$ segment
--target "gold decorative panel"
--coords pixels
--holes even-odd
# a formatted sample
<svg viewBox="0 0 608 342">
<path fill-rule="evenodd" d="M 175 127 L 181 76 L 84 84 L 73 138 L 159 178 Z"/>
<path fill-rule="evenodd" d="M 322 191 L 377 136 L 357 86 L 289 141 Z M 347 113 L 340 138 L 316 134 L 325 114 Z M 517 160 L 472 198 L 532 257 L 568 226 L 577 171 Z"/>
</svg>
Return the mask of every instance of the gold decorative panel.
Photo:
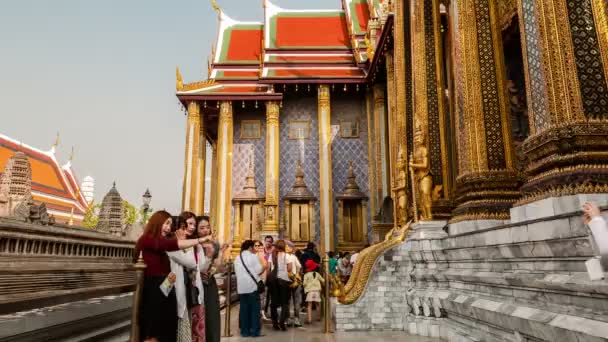
<svg viewBox="0 0 608 342">
<path fill-rule="evenodd" d="M 240 139 L 261 139 L 261 120 L 241 120 L 240 135 Z"/>
<path fill-rule="evenodd" d="M 295 140 L 302 139 L 309 139 L 310 135 L 310 121 L 293 120 L 289 122 L 289 139 Z"/>
</svg>

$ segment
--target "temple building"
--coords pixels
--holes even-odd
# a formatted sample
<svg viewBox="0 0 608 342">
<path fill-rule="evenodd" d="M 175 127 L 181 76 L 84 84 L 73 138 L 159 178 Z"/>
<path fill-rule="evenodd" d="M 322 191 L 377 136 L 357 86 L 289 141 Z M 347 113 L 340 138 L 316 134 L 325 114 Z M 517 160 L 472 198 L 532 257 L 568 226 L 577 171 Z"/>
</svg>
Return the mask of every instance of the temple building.
<svg viewBox="0 0 608 342">
<path fill-rule="evenodd" d="M 57 141 L 48 152 L 24 144 L 0 133 L 0 172 L 6 169 L 7 163 L 14 154 L 19 152 L 23 153 L 29 162 L 31 170 L 31 192 L 34 203 L 39 204 L 44 203 L 49 215 L 52 215 L 57 223 L 74 224 L 78 225 L 82 222 L 88 204 L 80 187 L 75 173 L 72 167 L 72 156 L 65 165 L 60 165 L 54 154 L 58 143 Z"/>
<path fill-rule="evenodd" d="M 264 0 L 262 22 L 237 21 L 212 2 L 218 13 L 218 36 L 205 80 L 186 84 L 177 69 L 177 96 L 187 110 L 187 121 L 183 208 L 203 213 L 205 168 L 211 162 L 210 209 L 213 227 L 220 240 L 236 242 L 269 234 L 287 238 L 298 244 L 316 240 L 320 251 L 357 250 L 368 243 L 372 245 L 359 254 L 348 283 L 330 279 L 338 303 L 335 320 L 337 331 L 368 330 L 394 330 L 451 341 L 605 341 L 608 337 L 608 280 L 591 280 L 585 263 L 598 253 L 581 214 L 582 204 L 594 201 L 606 213 L 608 196 L 608 2 L 597 0 L 343 0 L 341 8 L 330 10 L 289 10 Z"/>
</svg>

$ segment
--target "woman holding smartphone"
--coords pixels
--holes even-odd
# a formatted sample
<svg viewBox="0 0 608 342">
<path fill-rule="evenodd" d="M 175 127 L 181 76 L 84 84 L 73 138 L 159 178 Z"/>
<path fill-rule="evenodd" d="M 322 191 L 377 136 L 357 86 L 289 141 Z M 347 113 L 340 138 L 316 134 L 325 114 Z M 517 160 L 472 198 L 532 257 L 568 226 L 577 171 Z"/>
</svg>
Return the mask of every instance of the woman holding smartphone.
<svg viewBox="0 0 608 342">
<path fill-rule="evenodd" d="M 164 281 L 175 282 L 175 274 L 171 275 L 170 264 L 167 252 L 176 251 L 196 246 L 203 242 L 203 239 L 185 239 L 179 240 L 171 237 L 172 217 L 167 211 L 158 211 L 151 216 L 145 228 L 142 236 L 138 239 L 135 249 L 135 259 L 141 254 L 146 265 L 144 273 L 144 282 L 139 320 L 141 340 L 147 342 L 168 342 L 176 340 L 177 326 L 177 317 L 176 313 L 177 307 L 175 290 L 171 289 L 166 296 L 160 288 Z"/>
</svg>

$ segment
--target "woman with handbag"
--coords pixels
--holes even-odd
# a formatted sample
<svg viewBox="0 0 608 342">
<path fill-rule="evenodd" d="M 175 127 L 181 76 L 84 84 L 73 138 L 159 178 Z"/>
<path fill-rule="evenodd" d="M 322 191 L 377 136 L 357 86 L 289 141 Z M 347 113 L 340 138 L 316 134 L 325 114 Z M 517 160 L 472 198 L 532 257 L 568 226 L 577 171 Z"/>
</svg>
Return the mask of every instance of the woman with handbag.
<svg viewBox="0 0 608 342">
<path fill-rule="evenodd" d="M 171 264 L 171 271 L 176 275 L 175 290 L 177 302 L 177 315 L 178 319 L 177 342 L 205 342 L 205 330 L 203 309 L 202 305 L 204 301 L 204 293 L 198 265 L 198 258 L 201 254 L 198 253 L 198 246 L 180 251 L 168 253 Z M 194 214 L 190 212 L 183 212 L 178 219 L 178 229 L 182 233 L 177 236 L 193 236 L 195 230 L 196 218 Z M 200 239 L 206 241 L 211 238 L 208 237 Z"/>
<path fill-rule="evenodd" d="M 285 241 L 279 239 L 275 244 L 270 263 L 270 272 L 267 278 L 271 293 L 271 316 L 274 330 L 287 331 L 286 322 L 289 312 L 289 301 L 291 281 L 289 277 L 289 273 L 293 272 L 294 268 L 293 263 L 287 258 Z M 278 307 L 281 307 L 281 313 L 279 318 L 278 311 Z"/>
<path fill-rule="evenodd" d="M 221 336 L 221 323 L 220 306 L 218 285 L 216 281 L 215 274 L 221 273 L 225 272 L 225 266 L 223 262 L 223 252 L 230 246 L 226 244 L 220 248 L 219 242 L 212 240 L 204 244 L 201 252 L 206 256 L 207 259 L 199 258 L 199 268 L 204 290 L 204 314 L 206 342 L 220 342 Z M 212 237 L 212 232 L 210 224 L 210 220 L 208 216 L 203 216 L 198 219 L 196 236 L 200 238 L 205 237 Z"/>
<path fill-rule="evenodd" d="M 266 288 L 259 275 L 265 271 L 263 267 L 254 251 L 254 242 L 251 240 L 246 240 L 241 245 L 241 250 L 239 255 L 235 260 L 234 265 L 237 281 L 237 290 L 240 302 L 239 319 L 240 332 L 242 337 L 257 337 L 261 336 L 261 325 L 260 312 L 261 308 L 259 294 Z"/>
</svg>

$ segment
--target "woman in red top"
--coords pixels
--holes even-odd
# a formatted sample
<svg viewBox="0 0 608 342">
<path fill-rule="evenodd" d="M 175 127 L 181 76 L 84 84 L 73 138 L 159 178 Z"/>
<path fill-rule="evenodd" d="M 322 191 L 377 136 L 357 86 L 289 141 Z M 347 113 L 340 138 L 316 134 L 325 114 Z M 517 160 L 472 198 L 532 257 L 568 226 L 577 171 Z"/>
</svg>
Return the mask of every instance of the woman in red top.
<svg viewBox="0 0 608 342">
<path fill-rule="evenodd" d="M 195 247 L 207 239 L 177 239 L 170 237 L 172 221 L 171 215 L 165 211 L 158 211 L 151 216 L 144 230 L 136 245 L 136 255 L 142 254 L 146 267 L 144 274 L 144 283 L 139 321 L 141 339 L 146 342 L 172 342 L 176 340 L 177 325 L 175 289 L 171 289 L 167 296 L 161 290 L 161 285 L 167 278 L 170 282 L 175 282 L 175 275 L 170 274 L 170 263 L 166 252 Z"/>
</svg>

